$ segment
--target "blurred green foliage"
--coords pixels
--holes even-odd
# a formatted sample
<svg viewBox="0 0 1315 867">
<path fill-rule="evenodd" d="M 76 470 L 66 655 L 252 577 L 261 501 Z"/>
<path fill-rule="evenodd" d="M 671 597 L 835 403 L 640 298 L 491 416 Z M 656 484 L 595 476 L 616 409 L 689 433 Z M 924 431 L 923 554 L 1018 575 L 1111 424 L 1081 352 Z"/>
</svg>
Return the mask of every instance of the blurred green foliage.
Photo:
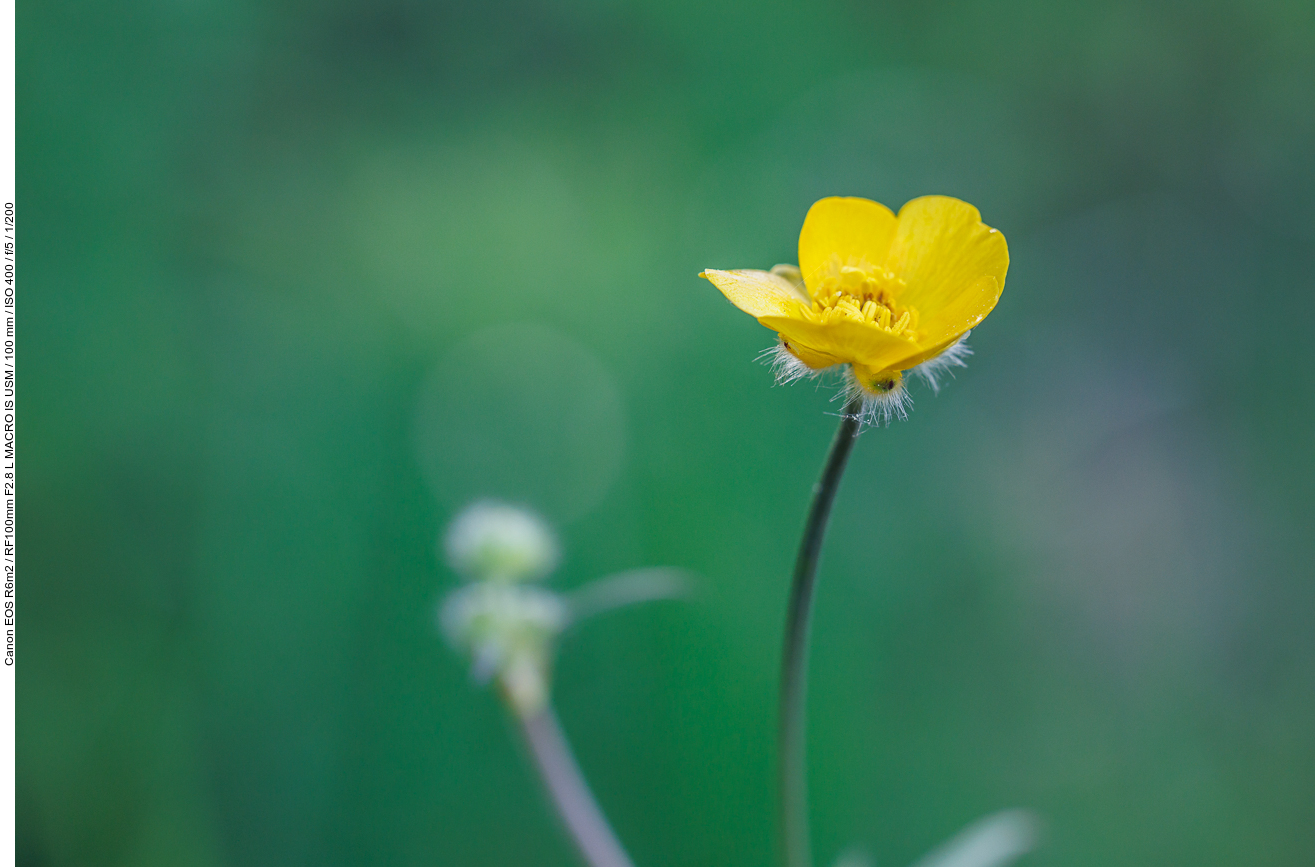
<svg viewBox="0 0 1315 867">
<path fill-rule="evenodd" d="M 886 864 L 907 863 L 976 817 L 1003 806 L 1032 806 L 1047 820 L 1047 841 L 1029 865 L 1315 863 L 1315 487 L 1315 367 L 1309 351 L 1315 300 L 1315 8 L 1305 0 L 1049 3 L 540 2 L 57 0 L 18 6 L 22 362 L 19 818 L 21 865 L 573 864 L 501 709 L 436 635 L 433 606 L 454 579 L 434 553 L 442 523 L 473 493 L 528 499 L 562 524 L 565 588 L 619 568 L 666 563 L 702 576 L 693 601 L 626 610 L 568 635 L 558 665 L 560 711 L 602 802 L 641 865 L 763 865 L 771 858 L 775 680 L 788 565 L 837 406 L 808 384 L 776 390 L 753 356 L 773 338 L 694 276 L 703 267 L 763 267 L 790 260 L 805 208 L 823 194 L 867 195 L 893 206 L 924 192 L 967 198 L 1010 240 L 1013 264 L 1001 306 L 973 337 L 978 356 L 937 399 L 922 391 L 910 421 L 863 435 L 838 503 L 816 610 L 811 743 L 818 861 L 859 842 Z"/>
</svg>

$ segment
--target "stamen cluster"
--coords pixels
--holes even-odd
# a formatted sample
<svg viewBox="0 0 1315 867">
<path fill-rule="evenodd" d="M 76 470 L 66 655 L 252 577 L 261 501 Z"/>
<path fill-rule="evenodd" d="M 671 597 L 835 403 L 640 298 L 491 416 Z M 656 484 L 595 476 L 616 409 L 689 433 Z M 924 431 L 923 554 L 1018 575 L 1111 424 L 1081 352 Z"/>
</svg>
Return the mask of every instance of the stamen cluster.
<svg viewBox="0 0 1315 867">
<path fill-rule="evenodd" d="M 916 309 L 897 306 L 894 301 L 906 284 L 892 272 L 869 266 L 857 266 L 833 264 L 831 272 L 822 279 L 813 297 L 811 307 L 801 309 L 804 319 L 825 324 L 843 318 L 871 325 L 898 336 L 915 339 L 919 316 Z"/>
</svg>

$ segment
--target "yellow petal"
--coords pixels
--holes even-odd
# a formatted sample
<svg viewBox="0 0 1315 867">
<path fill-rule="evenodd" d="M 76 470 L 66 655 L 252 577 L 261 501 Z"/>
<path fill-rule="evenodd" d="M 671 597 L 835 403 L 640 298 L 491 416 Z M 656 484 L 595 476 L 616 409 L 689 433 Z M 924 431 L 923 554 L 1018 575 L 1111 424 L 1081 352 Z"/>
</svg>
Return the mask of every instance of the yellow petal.
<svg viewBox="0 0 1315 867">
<path fill-rule="evenodd" d="M 942 343 L 975 326 L 993 309 L 1003 288 L 1009 261 L 1007 245 L 1002 233 L 981 223 L 978 209 L 953 197 L 929 196 L 909 201 L 900 211 L 897 228 L 885 265 L 907 284 L 898 298 L 900 304 L 918 309 L 921 315 L 919 329 L 924 345 Z"/>
<path fill-rule="evenodd" d="M 907 370 L 940 355 L 959 340 L 963 333 L 970 329 L 965 330 L 948 339 L 943 341 L 928 349 L 924 350 L 913 356 L 902 360 L 899 365 L 899 370 Z"/>
<path fill-rule="evenodd" d="M 801 272 L 798 266 L 787 264 L 777 264 L 770 269 L 770 273 L 777 275 L 786 279 L 790 282 L 805 295 L 808 295 L 805 285 L 803 281 Z"/>
<path fill-rule="evenodd" d="M 896 368 L 903 359 L 919 354 L 921 350 L 917 344 L 873 326 L 847 319 L 824 324 L 786 316 L 764 316 L 758 318 L 761 324 L 776 331 L 791 345 L 844 362 L 858 362 L 879 370 Z"/>
<path fill-rule="evenodd" d="M 873 265 L 885 263 L 897 223 L 894 214 L 885 206 L 871 200 L 854 197 L 830 197 L 819 200 L 810 208 L 801 231 L 799 243 L 799 265 L 807 286 L 811 293 L 820 281 L 820 274 L 830 263 L 833 255 L 838 257 L 841 265 L 863 262 Z"/>
<path fill-rule="evenodd" d="M 945 305 L 923 320 L 920 330 L 923 345 L 946 344 L 951 343 L 968 331 L 974 328 L 991 312 L 1002 294 L 1002 283 L 994 277 L 981 277 L 952 302 Z"/>
<path fill-rule="evenodd" d="M 808 298 L 790 281 L 779 275 L 767 271 L 751 270 L 724 271 L 708 269 L 699 275 L 709 280 L 739 309 L 756 317 L 769 315 L 788 316 L 796 312 L 798 303 L 809 304 Z"/>
<path fill-rule="evenodd" d="M 798 359 L 807 367 L 813 370 L 821 370 L 844 363 L 843 359 L 815 350 L 805 345 L 791 341 L 783 336 L 782 341 L 788 351 Z"/>
</svg>

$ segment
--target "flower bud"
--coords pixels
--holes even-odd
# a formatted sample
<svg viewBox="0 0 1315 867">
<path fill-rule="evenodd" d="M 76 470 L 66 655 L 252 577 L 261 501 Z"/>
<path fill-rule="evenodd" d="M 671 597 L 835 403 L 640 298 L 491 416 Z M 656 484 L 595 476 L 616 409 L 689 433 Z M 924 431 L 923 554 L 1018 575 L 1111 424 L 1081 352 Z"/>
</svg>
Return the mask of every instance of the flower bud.
<svg viewBox="0 0 1315 867">
<path fill-rule="evenodd" d="M 473 582 L 450 593 L 442 606 L 439 619 L 445 635 L 454 646 L 470 654 L 475 678 L 484 682 L 496 676 L 508 701 L 519 714 L 530 715 L 541 709 L 548 696 L 551 661 L 555 639 L 568 621 L 567 605 L 557 594 L 537 586 L 500 582 Z"/>
<path fill-rule="evenodd" d="M 493 501 L 482 501 L 469 506 L 453 520 L 445 536 L 444 545 L 450 565 L 468 579 L 501 582 L 515 582 L 543 577 L 555 567 L 558 559 L 558 546 L 552 531 L 537 515 L 526 510 Z"/>
</svg>

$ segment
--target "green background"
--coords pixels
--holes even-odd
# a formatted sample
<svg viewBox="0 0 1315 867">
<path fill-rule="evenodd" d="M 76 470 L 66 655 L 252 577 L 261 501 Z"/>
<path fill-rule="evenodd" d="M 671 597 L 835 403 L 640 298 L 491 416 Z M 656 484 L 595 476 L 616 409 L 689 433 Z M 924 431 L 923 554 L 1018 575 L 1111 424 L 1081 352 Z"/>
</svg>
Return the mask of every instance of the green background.
<svg viewBox="0 0 1315 867">
<path fill-rule="evenodd" d="M 919 388 L 910 420 L 862 436 L 837 504 L 815 611 L 811 746 L 817 860 L 859 843 L 883 865 L 907 864 L 975 818 L 1005 806 L 1036 809 L 1047 835 L 1026 865 L 1303 865 L 1315 863 L 1315 367 L 1310 354 L 1315 295 L 1315 5 L 1305 1 L 1193 2 L 543 2 L 60 0 L 18 4 L 20 327 L 19 863 L 25 865 L 566 865 L 574 863 L 501 708 L 436 634 L 433 607 L 456 580 L 434 551 L 442 526 L 468 497 L 498 494 L 540 507 L 559 526 L 566 555 L 550 585 L 564 589 L 627 567 L 671 564 L 700 576 L 693 599 L 627 610 L 579 627 L 561 645 L 555 696 L 586 773 L 640 866 L 770 864 L 776 669 L 789 563 L 837 408 L 825 386 L 775 387 L 755 356 L 773 336 L 725 302 L 697 271 L 790 262 L 805 209 L 824 194 L 864 195 L 894 206 L 928 192 L 964 197 L 1008 238 L 1013 262 L 1001 304 L 974 335 L 972 365 L 936 397 Z"/>
</svg>

